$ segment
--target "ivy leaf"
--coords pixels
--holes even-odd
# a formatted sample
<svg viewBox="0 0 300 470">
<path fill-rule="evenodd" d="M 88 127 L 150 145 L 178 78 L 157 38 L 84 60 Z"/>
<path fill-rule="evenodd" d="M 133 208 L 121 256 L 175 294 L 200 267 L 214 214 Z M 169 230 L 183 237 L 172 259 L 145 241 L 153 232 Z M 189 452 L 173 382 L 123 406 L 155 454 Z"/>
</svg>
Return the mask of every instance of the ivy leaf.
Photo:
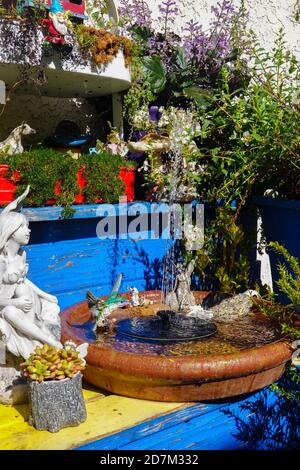
<svg viewBox="0 0 300 470">
<path fill-rule="evenodd" d="M 158 94 L 164 90 L 166 82 L 166 71 L 162 62 L 159 56 L 148 56 L 143 59 L 143 70 L 146 75 L 150 85 L 151 90 L 154 94 Z"/>
</svg>

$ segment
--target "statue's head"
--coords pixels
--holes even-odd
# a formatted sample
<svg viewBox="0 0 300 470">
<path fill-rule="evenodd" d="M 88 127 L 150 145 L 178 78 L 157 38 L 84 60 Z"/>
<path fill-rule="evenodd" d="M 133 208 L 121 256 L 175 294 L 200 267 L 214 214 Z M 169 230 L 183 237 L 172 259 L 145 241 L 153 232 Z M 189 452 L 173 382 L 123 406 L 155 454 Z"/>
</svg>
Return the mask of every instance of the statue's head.
<svg viewBox="0 0 300 470">
<path fill-rule="evenodd" d="M 4 250 L 6 245 L 9 240 L 13 239 L 21 245 L 26 245 L 29 241 L 30 230 L 28 226 L 28 221 L 26 217 L 22 214 L 18 212 L 10 212 L 4 216 L 0 216 L 0 253 Z"/>
<path fill-rule="evenodd" d="M 10 239 L 14 238 L 16 242 L 22 245 L 28 244 L 29 240 L 30 231 L 28 225 L 28 221 L 26 217 L 20 212 L 23 201 L 28 194 L 30 188 L 28 186 L 24 193 L 16 199 L 7 205 L 2 211 L 0 215 L 0 253 L 2 253 L 7 243 Z"/>
</svg>

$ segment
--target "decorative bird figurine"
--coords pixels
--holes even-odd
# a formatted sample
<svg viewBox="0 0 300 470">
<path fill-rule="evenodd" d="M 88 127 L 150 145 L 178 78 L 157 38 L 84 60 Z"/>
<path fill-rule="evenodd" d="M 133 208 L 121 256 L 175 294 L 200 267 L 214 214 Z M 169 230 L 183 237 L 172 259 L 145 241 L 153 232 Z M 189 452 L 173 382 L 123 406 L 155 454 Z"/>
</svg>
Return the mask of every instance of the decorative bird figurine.
<svg viewBox="0 0 300 470">
<path fill-rule="evenodd" d="M 106 300 L 101 299 L 100 297 L 96 297 L 92 292 L 88 290 L 86 294 L 86 297 L 88 304 L 89 309 L 95 321 L 95 329 L 100 328 L 106 328 L 108 325 L 107 317 L 111 314 L 110 313 L 124 303 L 125 299 L 121 296 L 118 296 L 118 291 L 119 291 L 122 279 L 122 272 L 118 276 L 109 296 Z"/>
<path fill-rule="evenodd" d="M 102 307 L 104 304 L 104 299 L 103 301 L 100 297 L 96 297 L 89 289 L 86 294 L 87 304 L 88 302 L 88 307 L 93 317 L 93 319 L 96 319 L 99 313 L 99 311 Z"/>
</svg>

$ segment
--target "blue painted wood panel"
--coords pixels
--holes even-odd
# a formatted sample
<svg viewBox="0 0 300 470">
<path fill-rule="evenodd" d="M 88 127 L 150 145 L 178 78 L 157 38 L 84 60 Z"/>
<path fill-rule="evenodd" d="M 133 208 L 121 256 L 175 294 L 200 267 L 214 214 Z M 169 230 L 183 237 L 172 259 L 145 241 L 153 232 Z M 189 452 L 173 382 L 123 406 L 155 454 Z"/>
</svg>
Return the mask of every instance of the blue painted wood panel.
<svg viewBox="0 0 300 470">
<path fill-rule="evenodd" d="M 274 412 L 278 397 L 266 387 L 263 391 L 257 392 L 246 398 L 231 399 L 221 404 L 198 404 L 140 424 L 131 428 L 78 448 L 86 450 L 216 450 L 263 450 L 275 448 L 282 449 L 287 449 L 289 444 L 276 438 L 276 423 L 279 419 L 282 423 L 282 431 L 288 427 L 287 414 Z M 293 448 L 300 448 L 299 427 L 298 422 L 298 433 L 293 443 L 289 441 Z M 299 405 L 289 401 L 290 410 L 296 406 L 299 413 Z"/>
<path fill-rule="evenodd" d="M 128 286 L 134 285 L 140 290 L 160 288 L 161 266 L 161 260 L 167 246 L 163 240 L 143 240 L 136 242 L 129 240 L 109 240 L 101 241 L 96 238 L 86 238 L 81 240 L 61 241 L 52 243 L 31 245 L 26 248 L 29 264 L 29 278 L 43 289 L 59 296 L 60 304 L 64 307 L 84 298 L 86 290 L 90 289 L 98 295 L 107 295 L 111 288 L 118 274 L 122 272 L 123 276 L 121 291 L 126 291 Z"/>
<path fill-rule="evenodd" d="M 29 265 L 29 278 L 43 289 L 58 296 L 60 307 L 64 308 L 85 298 L 86 291 L 90 289 L 97 295 L 108 295 L 119 273 L 123 273 L 121 291 L 126 291 L 128 286 L 134 286 L 141 290 L 156 289 L 161 287 L 162 259 L 170 245 L 170 241 L 161 238 L 153 239 L 153 232 L 137 232 L 133 234 L 133 238 L 122 239 L 118 230 L 116 239 L 97 239 L 96 228 L 100 218 L 95 215 L 100 206 L 97 206 L 77 206 L 78 212 L 74 218 L 65 220 L 58 220 L 59 208 L 35 208 L 22 210 L 30 218 L 31 238 L 31 244 L 26 248 Z M 144 203 L 146 211 L 151 209 L 149 203 Z M 116 204 L 116 213 L 121 209 Z M 122 231 L 121 236 L 125 238 Z"/>
</svg>

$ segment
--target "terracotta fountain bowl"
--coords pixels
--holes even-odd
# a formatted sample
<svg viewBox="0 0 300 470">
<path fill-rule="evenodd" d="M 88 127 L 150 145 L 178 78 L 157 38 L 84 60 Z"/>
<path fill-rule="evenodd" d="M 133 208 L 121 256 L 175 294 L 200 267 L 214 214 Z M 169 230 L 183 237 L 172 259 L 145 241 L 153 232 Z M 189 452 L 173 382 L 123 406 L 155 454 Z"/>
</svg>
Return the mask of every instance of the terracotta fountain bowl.
<svg viewBox="0 0 300 470">
<path fill-rule="evenodd" d="M 108 346 L 100 339 L 96 340 L 87 335 L 85 327 L 91 319 L 86 301 L 74 305 L 64 310 L 61 315 L 62 321 L 62 340 L 71 339 L 79 344 L 88 340 L 89 344 L 87 359 L 87 366 L 83 377 L 88 383 L 116 394 L 143 399 L 172 402 L 204 401 L 221 399 L 249 393 L 260 389 L 279 379 L 284 371 L 286 363 L 291 359 L 292 349 L 289 342 L 284 340 L 279 340 L 257 347 L 253 347 L 239 351 L 204 355 L 199 353 L 171 356 L 149 352 L 138 351 L 134 348 L 124 352 L 116 340 Z M 114 317 L 118 319 L 141 315 L 152 315 L 161 308 L 160 301 L 160 291 L 148 291 L 141 294 L 155 302 L 152 308 L 143 307 L 120 309 L 114 312 Z M 208 292 L 194 292 L 197 303 L 200 303 Z"/>
</svg>

